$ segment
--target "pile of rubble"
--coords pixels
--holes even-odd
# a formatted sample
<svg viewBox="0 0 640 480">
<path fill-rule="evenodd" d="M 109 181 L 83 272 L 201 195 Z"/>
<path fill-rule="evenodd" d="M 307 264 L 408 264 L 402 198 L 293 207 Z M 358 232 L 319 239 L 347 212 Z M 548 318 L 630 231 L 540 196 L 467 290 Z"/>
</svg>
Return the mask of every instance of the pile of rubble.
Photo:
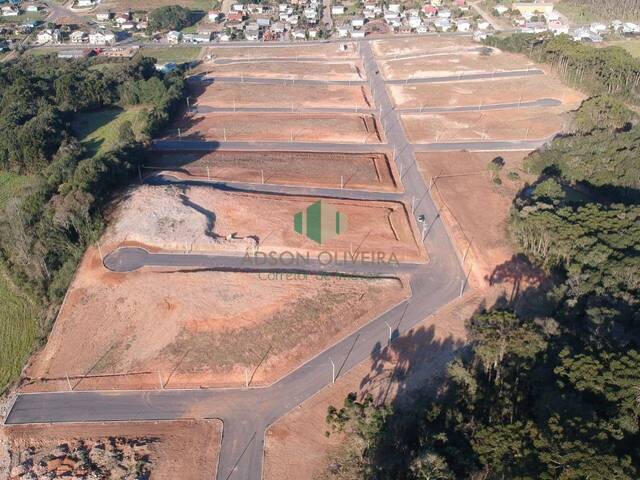
<svg viewBox="0 0 640 480">
<path fill-rule="evenodd" d="M 121 437 L 109 437 L 109 438 L 92 441 L 79 440 L 74 442 L 60 444 L 53 450 L 40 449 L 32 446 L 20 452 L 12 452 L 12 467 L 9 480 L 45 480 L 61 478 L 68 479 L 95 479 L 116 478 L 126 480 L 135 480 L 149 478 L 151 465 L 150 456 L 150 447 L 156 440 L 152 438 L 144 438 L 128 439 Z"/>
</svg>

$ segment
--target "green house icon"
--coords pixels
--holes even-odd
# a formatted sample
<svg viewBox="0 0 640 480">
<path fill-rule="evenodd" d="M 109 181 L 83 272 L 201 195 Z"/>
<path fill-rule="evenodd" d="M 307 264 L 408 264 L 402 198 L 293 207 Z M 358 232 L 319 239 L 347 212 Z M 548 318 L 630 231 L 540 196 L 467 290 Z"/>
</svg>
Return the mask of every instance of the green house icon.
<svg viewBox="0 0 640 480">
<path fill-rule="evenodd" d="M 299 212 L 294 215 L 294 229 L 297 233 L 305 235 L 310 239 L 321 244 L 347 231 L 347 217 L 330 205 L 321 200 L 312 204 L 304 211 Z"/>
</svg>

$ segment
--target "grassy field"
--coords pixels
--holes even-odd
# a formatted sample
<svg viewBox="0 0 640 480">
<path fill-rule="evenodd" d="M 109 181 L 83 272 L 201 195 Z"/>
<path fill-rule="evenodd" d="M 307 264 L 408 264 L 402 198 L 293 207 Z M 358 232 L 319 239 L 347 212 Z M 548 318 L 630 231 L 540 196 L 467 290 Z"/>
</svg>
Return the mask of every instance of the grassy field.
<svg viewBox="0 0 640 480">
<path fill-rule="evenodd" d="M 157 48 L 148 48 L 143 50 L 143 55 L 156 58 L 158 63 L 170 63 L 168 62 L 181 63 L 190 62 L 197 59 L 201 51 L 201 47 L 195 46 L 175 46 L 177 47 Z"/>
<path fill-rule="evenodd" d="M 606 46 L 619 46 L 625 49 L 635 57 L 640 58 L 640 40 L 621 40 L 617 41 L 606 42 Z"/>
<path fill-rule="evenodd" d="M 108 109 L 95 112 L 78 114 L 75 118 L 72 125 L 74 133 L 81 141 L 89 151 L 95 154 L 103 153 L 114 147 L 117 143 L 119 139 L 119 129 L 123 122 L 127 120 L 131 122 L 134 133 L 138 134 L 143 125 L 142 107 L 137 107 L 124 110 L 122 109 Z"/>
<path fill-rule="evenodd" d="M 19 292 L 8 278 L 4 269 L 0 266 L 0 329 L 0 392 L 3 392 L 9 383 L 18 376 L 40 333 L 38 318 L 41 314 L 41 309 L 34 300 Z M 30 177 L 21 176 L 5 172 L 0 172 L 0 210 L 21 189 L 28 185 L 31 181 Z"/>
</svg>

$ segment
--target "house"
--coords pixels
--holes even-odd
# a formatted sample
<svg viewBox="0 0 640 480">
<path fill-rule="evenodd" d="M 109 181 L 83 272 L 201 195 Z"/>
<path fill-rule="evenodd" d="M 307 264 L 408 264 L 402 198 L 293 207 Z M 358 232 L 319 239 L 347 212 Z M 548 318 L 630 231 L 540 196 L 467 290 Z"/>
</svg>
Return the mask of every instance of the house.
<svg viewBox="0 0 640 480">
<path fill-rule="evenodd" d="M 245 29 L 245 36 L 247 40 L 252 41 L 257 41 L 259 38 L 259 30 L 260 32 L 259 26 L 255 23 L 250 23 Z"/>
<path fill-rule="evenodd" d="M 318 31 L 314 29 L 312 29 L 308 31 L 308 35 L 310 39 L 316 39 L 318 35 Z"/>
<path fill-rule="evenodd" d="M 283 23 L 281 22 L 276 22 L 272 25 L 270 30 L 274 33 L 279 34 L 284 33 L 285 29 L 285 27 Z"/>
<path fill-rule="evenodd" d="M 417 16 L 413 16 L 408 19 L 410 29 L 416 29 L 422 24 L 422 20 Z"/>
<path fill-rule="evenodd" d="M 485 21 L 481 21 L 477 23 L 477 28 L 481 30 L 486 30 L 488 29 L 490 25 L 489 22 Z"/>
<path fill-rule="evenodd" d="M 509 8 L 503 5 L 497 5 L 494 7 L 494 11 L 498 14 L 496 15 L 502 15 L 509 11 Z"/>
<path fill-rule="evenodd" d="M 259 28 L 266 28 L 270 26 L 270 19 L 268 18 L 259 18 L 255 20 L 257 21 L 256 22 Z"/>
<path fill-rule="evenodd" d="M 87 7 L 91 7 L 95 5 L 95 1 L 93 0 L 77 0 L 77 6 L 83 8 Z"/>
<path fill-rule="evenodd" d="M 196 44 L 203 43 L 207 43 L 211 41 L 211 32 L 199 32 L 201 33 L 189 34 L 182 34 L 182 43 L 192 43 Z"/>
<path fill-rule="evenodd" d="M 602 23 L 592 23 L 589 28 L 589 29 L 592 33 L 599 34 L 607 31 L 608 29 L 607 25 L 606 25 Z"/>
<path fill-rule="evenodd" d="M 288 4 L 286 3 L 280 3 L 278 7 L 278 11 L 281 13 L 286 11 L 288 7 Z"/>
<path fill-rule="evenodd" d="M 265 5 L 257 3 L 259 4 L 248 4 L 247 7 L 250 13 L 256 14 L 260 14 L 264 13 L 265 9 Z"/>
<path fill-rule="evenodd" d="M 640 33 L 640 25 L 631 22 L 627 22 L 623 24 L 622 29 L 623 33 L 626 34 L 636 34 Z"/>
<path fill-rule="evenodd" d="M 347 27 L 343 26 L 339 27 L 337 29 L 338 36 L 341 38 L 344 38 L 348 36 L 349 35 L 349 31 Z"/>
<path fill-rule="evenodd" d="M 182 39 L 182 33 L 177 31 L 171 31 L 167 33 L 167 42 L 170 44 L 178 44 Z"/>
<path fill-rule="evenodd" d="M 399 13 L 400 13 L 401 9 L 401 5 L 396 3 L 397 4 L 389 4 L 388 9 L 390 12 Z"/>
<path fill-rule="evenodd" d="M 432 5 L 424 5 L 421 10 L 424 15 L 428 17 L 432 17 L 436 15 L 438 12 L 438 8 Z"/>
<path fill-rule="evenodd" d="M 115 21 L 118 25 L 122 25 L 129 22 L 131 17 L 130 18 L 130 14 L 127 12 L 128 13 L 123 13 L 116 16 Z"/>
<path fill-rule="evenodd" d="M 467 32 L 470 30 L 471 24 L 468 20 L 460 19 L 456 21 L 456 23 L 457 31 L 462 32 Z"/>
<path fill-rule="evenodd" d="M 519 12 L 524 16 L 527 14 L 530 15 L 537 15 L 542 14 L 546 15 L 551 13 L 554 9 L 554 5 L 552 2 L 538 1 L 531 2 L 517 2 L 512 4 L 512 9 Z"/>
<path fill-rule="evenodd" d="M 220 35 L 219 40 L 222 42 L 227 42 L 231 40 L 231 36 L 229 34 L 223 33 L 224 34 Z"/>
<path fill-rule="evenodd" d="M 292 35 L 294 39 L 298 40 L 302 40 L 306 39 L 306 35 L 304 31 L 302 30 L 295 30 Z"/>
<path fill-rule="evenodd" d="M 449 9 L 443 8 L 444 9 L 440 9 L 437 14 L 437 17 L 442 18 L 447 18 L 445 19 L 451 18 L 451 12 Z"/>
<path fill-rule="evenodd" d="M 99 21 L 108 21 L 113 17 L 113 13 L 111 12 L 100 12 L 96 14 L 96 19 Z"/>
<path fill-rule="evenodd" d="M 421 34 L 426 34 L 428 31 L 428 29 L 426 25 L 422 24 L 420 26 L 416 28 L 416 33 Z"/>
<path fill-rule="evenodd" d="M 227 22 L 232 23 L 237 23 L 242 22 L 243 18 L 243 13 L 240 11 L 233 11 L 228 14 L 226 18 Z"/>
<path fill-rule="evenodd" d="M 19 9 L 15 7 L 11 6 L 4 6 L 1 8 L 2 16 L 6 17 L 13 16 L 18 16 L 20 13 Z"/>
<path fill-rule="evenodd" d="M 455 0 L 455 4 L 457 7 L 461 7 L 465 6 L 465 0 Z"/>
<path fill-rule="evenodd" d="M 61 39 L 61 35 L 59 29 L 45 29 L 37 34 L 36 38 L 36 42 L 41 45 L 51 43 L 59 43 Z"/>
<path fill-rule="evenodd" d="M 96 45 L 113 45 L 116 41 L 116 37 L 114 33 L 108 30 L 99 31 L 89 34 L 89 43 Z"/>
<path fill-rule="evenodd" d="M 208 12 L 208 20 L 211 22 L 217 22 L 221 16 L 221 13 L 217 10 L 212 10 Z"/>
<path fill-rule="evenodd" d="M 242 4 L 233 4 L 232 6 L 232 10 L 235 12 L 243 12 L 244 10 L 244 5 Z"/>
<path fill-rule="evenodd" d="M 82 43 L 88 41 L 88 34 L 85 32 L 81 30 L 77 30 L 73 32 L 69 36 L 71 43 L 77 43 L 75 44 Z"/>
<path fill-rule="evenodd" d="M 351 31 L 351 37 L 354 38 L 364 38 L 365 36 L 365 31 L 363 30 L 353 30 L 355 31 Z"/>
<path fill-rule="evenodd" d="M 155 64 L 155 68 L 156 70 L 166 74 L 167 73 L 169 73 L 177 68 L 177 64 L 172 62 L 168 62 L 170 63 L 159 64 Z"/>
<path fill-rule="evenodd" d="M 299 18 L 297 15 L 292 15 L 288 17 L 286 21 L 291 25 L 295 25 L 294 26 L 298 24 Z"/>
<path fill-rule="evenodd" d="M 445 32 L 449 31 L 451 28 L 451 23 L 449 19 L 447 18 L 439 18 L 434 21 L 434 23 L 435 27 L 439 30 Z"/>
<path fill-rule="evenodd" d="M 344 15 L 345 11 L 345 7 L 341 5 L 333 5 L 331 8 L 331 14 L 334 15 Z"/>
<path fill-rule="evenodd" d="M 355 28 L 360 28 L 364 26 L 364 19 L 362 18 L 355 18 L 351 20 L 351 26 Z"/>
<path fill-rule="evenodd" d="M 41 5 L 35 4 L 31 4 L 26 6 L 25 11 L 31 13 L 36 13 L 44 9 L 43 8 Z"/>
<path fill-rule="evenodd" d="M 568 25 L 564 24 L 560 21 L 558 20 L 554 20 L 556 21 L 549 21 L 547 24 L 548 29 L 555 35 L 565 34 L 569 34 L 569 29 Z"/>
<path fill-rule="evenodd" d="M 560 13 L 555 10 L 554 10 L 549 13 L 544 14 L 545 19 L 548 21 L 561 20 L 561 16 Z"/>
</svg>

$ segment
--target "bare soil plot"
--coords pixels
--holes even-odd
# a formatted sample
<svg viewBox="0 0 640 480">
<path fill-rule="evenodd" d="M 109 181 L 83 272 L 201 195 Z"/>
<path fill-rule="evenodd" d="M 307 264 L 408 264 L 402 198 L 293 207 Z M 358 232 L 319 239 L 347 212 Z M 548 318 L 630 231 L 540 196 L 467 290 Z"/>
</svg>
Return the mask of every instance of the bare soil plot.
<svg viewBox="0 0 640 480">
<path fill-rule="evenodd" d="M 515 54 L 494 50 L 492 54 L 486 55 L 476 52 L 468 52 L 460 54 L 452 54 L 433 56 L 418 56 L 411 58 L 407 58 L 379 60 L 378 63 L 384 78 L 390 80 L 418 78 L 429 78 L 446 76 L 496 72 L 537 68 L 536 64 L 522 55 Z"/>
<path fill-rule="evenodd" d="M 407 134 L 412 142 L 420 143 L 474 140 L 525 140 L 544 139 L 564 129 L 567 119 L 561 112 L 561 107 L 516 109 L 428 114 L 405 114 L 401 115 Z"/>
<path fill-rule="evenodd" d="M 195 114 L 183 120 L 175 126 L 182 129 L 182 136 L 187 138 L 223 141 L 279 141 L 357 143 L 381 143 L 383 135 L 374 115 L 366 114 L 306 113 L 236 113 Z"/>
<path fill-rule="evenodd" d="M 540 75 L 528 77 L 470 81 L 422 84 L 388 85 L 389 92 L 397 108 L 436 107 L 446 107 L 469 106 L 532 101 L 544 98 L 553 98 L 561 101 L 566 109 L 575 109 L 584 98 L 583 94 L 565 86 L 552 75 Z"/>
<path fill-rule="evenodd" d="M 185 178 L 194 177 L 241 182 L 311 186 L 331 188 L 359 189 L 381 191 L 397 191 L 402 189 L 399 179 L 399 174 L 387 155 L 380 153 L 361 154 L 357 153 L 326 153 L 304 152 L 217 151 L 210 153 L 179 152 L 154 155 L 147 167 L 151 169 L 169 170 Z"/>
<path fill-rule="evenodd" d="M 226 63 L 207 62 L 199 69 L 207 73 L 209 77 L 243 77 L 276 78 L 294 80 L 327 80 L 350 81 L 362 81 L 366 76 L 360 61 L 356 60 L 351 61 L 339 60 L 333 61 L 329 60 L 323 61 L 297 61 L 292 61 L 263 61 L 251 59 Z"/>
<path fill-rule="evenodd" d="M 245 255 L 256 251 L 301 254 L 316 257 L 324 251 L 336 252 L 340 255 L 359 254 L 383 253 L 387 261 L 394 256 L 399 261 L 425 262 L 426 254 L 414 221 L 404 203 L 389 201 L 362 201 L 339 199 L 324 199 L 326 203 L 337 210 L 347 218 L 347 231 L 320 245 L 293 229 L 294 215 L 304 210 L 320 198 L 233 192 L 227 192 L 206 187 L 177 187 L 143 186 L 132 191 L 119 207 L 103 241 L 104 245 L 116 245 L 129 242 L 137 242 L 159 249 L 184 251 L 189 250 Z"/>
<path fill-rule="evenodd" d="M 417 153 L 418 166 L 427 183 L 435 179 L 432 195 L 437 204 L 442 208 L 442 215 L 459 252 L 463 255 L 471 241 L 471 245 L 467 258 L 467 268 L 472 267 L 472 278 L 476 280 L 478 285 L 485 287 L 491 282 L 491 278 L 496 267 L 510 260 L 514 253 L 507 237 L 507 221 L 509 211 L 516 193 L 529 178 L 521 169 L 523 159 L 530 152 L 448 152 L 444 153 Z M 505 165 L 500 176 L 503 184 L 499 185 L 493 182 L 487 167 L 488 163 L 498 156 L 504 159 Z M 509 171 L 516 172 L 520 178 L 511 181 L 508 176 Z"/>
<path fill-rule="evenodd" d="M 95 249 L 90 249 L 83 260 L 45 348 L 36 357 L 27 374 L 30 379 L 22 388 L 28 391 L 67 389 L 66 373 L 76 389 L 123 389 L 158 388 L 161 380 L 167 388 L 210 386 L 242 386 L 248 374 L 252 385 L 271 383 L 408 296 L 411 291 L 406 278 L 349 278 L 262 273 L 258 274 L 205 271 L 143 270 L 125 274 L 110 273 L 103 267 Z"/>
<path fill-rule="evenodd" d="M 196 91 L 198 106 L 225 107 L 229 108 L 238 107 L 257 107 L 312 108 L 348 108 L 371 109 L 374 103 L 368 87 L 363 85 L 265 85 L 245 83 L 232 84 L 228 83 L 216 83 L 207 87 L 200 91 Z"/>
<path fill-rule="evenodd" d="M 38 478 L 52 478 L 46 475 L 46 471 L 57 472 L 61 478 L 81 478 L 70 475 L 89 467 L 80 463 L 75 456 L 64 453 L 68 449 L 70 454 L 77 448 L 85 450 L 94 463 L 105 468 L 99 478 L 140 478 L 135 473 L 138 461 L 149 469 L 150 478 L 164 480 L 202 480 L 214 478 L 217 466 L 223 424 L 217 420 L 204 420 L 200 421 L 184 420 L 167 422 L 130 422 L 24 425 L 4 426 L 0 434 L 8 444 L 11 466 L 17 473 L 20 469 L 19 464 L 31 460 L 34 465 L 29 470 L 38 472 Z M 42 467 L 38 464 L 44 457 L 47 466 Z M 131 473 L 126 477 L 122 467 Z M 14 478 L 37 478 L 23 476 Z M 28 448 L 34 448 L 33 453 L 29 452 Z"/>
<path fill-rule="evenodd" d="M 258 47 L 252 46 L 216 46 L 207 48 L 203 58 L 214 59 L 226 58 L 229 59 L 250 59 L 283 58 L 288 57 L 292 59 L 307 57 L 320 57 L 329 59 L 342 58 L 359 58 L 357 42 L 342 42 L 338 43 L 311 44 L 289 45 L 267 45 Z M 340 45 L 347 45 L 346 50 L 342 49 Z"/>
<path fill-rule="evenodd" d="M 337 453 L 346 439 L 342 434 L 334 433 L 327 437 L 325 433 L 328 428 L 325 420 L 328 406 L 341 407 L 348 393 L 355 391 L 360 399 L 369 392 L 377 399 L 393 403 L 399 394 L 410 397 L 416 386 L 423 388 L 436 384 L 449 357 L 450 352 L 460 346 L 466 336 L 464 322 L 480 305 L 483 297 L 475 292 L 451 303 L 423 321 L 410 333 L 397 339 L 390 348 L 384 348 L 371 359 L 364 361 L 336 382 L 307 401 L 271 426 L 266 435 L 264 474 L 264 480 L 289 480 L 325 478 L 321 473 L 330 464 L 330 456 Z"/>
<path fill-rule="evenodd" d="M 378 57 L 391 57 L 397 55 L 428 54 L 449 54 L 458 52 L 461 50 L 476 47 L 480 47 L 481 45 L 473 41 L 471 37 L 434 36 L 424 37 L 396 38 L 373 40 L 372 47 L 374 54 Z"/>
</svg>

